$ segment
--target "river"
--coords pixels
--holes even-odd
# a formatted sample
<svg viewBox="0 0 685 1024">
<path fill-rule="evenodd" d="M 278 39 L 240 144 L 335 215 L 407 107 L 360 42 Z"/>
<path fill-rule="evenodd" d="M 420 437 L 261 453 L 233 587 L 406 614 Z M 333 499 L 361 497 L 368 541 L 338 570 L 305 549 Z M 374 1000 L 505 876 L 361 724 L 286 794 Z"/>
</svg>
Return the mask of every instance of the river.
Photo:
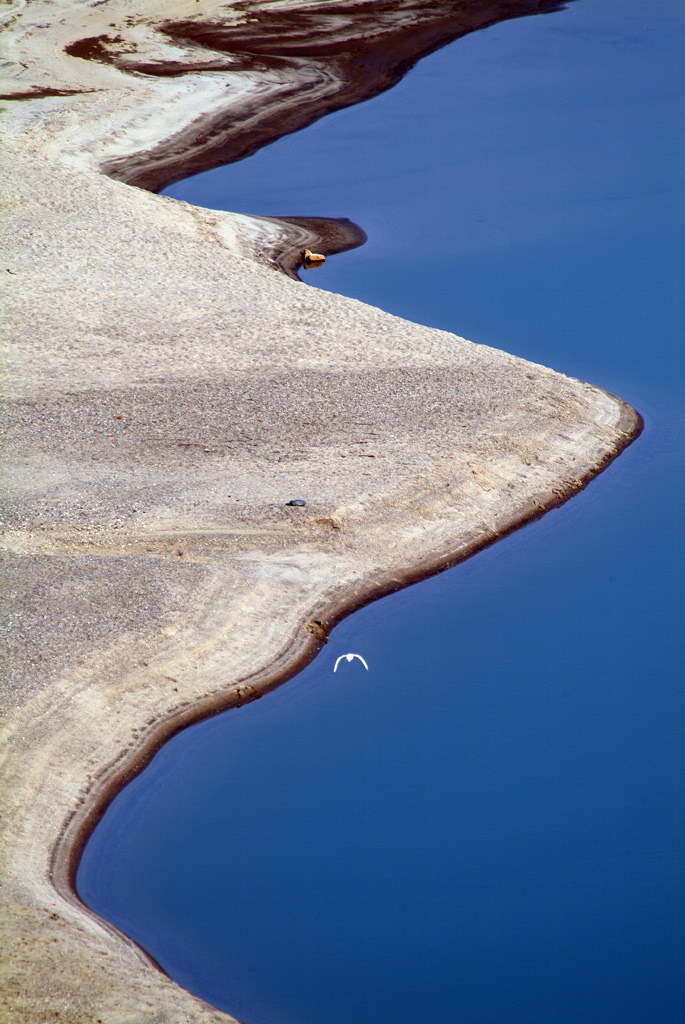
<svg viewBox="0 0 685 1024">
<path fill-rule="evenodd" d="M 346 293 L 410 319 L 457 332 L 597 384 L 631 402 L 646 419 L 643 436 L 573 501 L 454 569 L 372 604 L 340 623 L 316 660 L 281 690 L 179 733 L 114 801 L 85 848 L 76 883 L 83 900 L 149 950 L 179 984 L 251 1024 L 681 1024 L 685 1002 L 685 805 L 685 669 L 682 639 L 683 407 L 683 145 L 675 126 L 683 105 L 682 45 L 685 7 L 670 0 L 578 0 L 562 12 L 506 22 L 457 41 L 420 62 L 395 88 L 369 102 L 337 113 L 237 164 L 179 182 L 167 194 L 202 205 L 264 215 L 347 216 L 363 226 L 370 242 L 306 274 L 306 283 Z M 338 655 L 362 653 L 370 670 L 356 660 L 332 670 Z"/>
</svg>

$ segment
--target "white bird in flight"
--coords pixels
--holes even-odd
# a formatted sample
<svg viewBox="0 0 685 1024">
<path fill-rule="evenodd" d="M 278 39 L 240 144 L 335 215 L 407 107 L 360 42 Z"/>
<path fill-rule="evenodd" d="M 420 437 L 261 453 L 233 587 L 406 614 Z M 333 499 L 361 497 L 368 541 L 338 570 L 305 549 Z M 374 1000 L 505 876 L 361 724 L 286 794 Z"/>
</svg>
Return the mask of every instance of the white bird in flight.
<svg viewBox="0 0 685 1024">
<path fill-rule="evenodd" d="M 368 672 L 368 665 L 365 660 L 361 655 L 353 653 L 348 653 L 338 657 L 335 663 L 334 668 L 334 672 L 337 671 L 338 666 L 341 661 L 345 660 L 350 663 L 355 658 L 359 660 Z"/>
</svg>

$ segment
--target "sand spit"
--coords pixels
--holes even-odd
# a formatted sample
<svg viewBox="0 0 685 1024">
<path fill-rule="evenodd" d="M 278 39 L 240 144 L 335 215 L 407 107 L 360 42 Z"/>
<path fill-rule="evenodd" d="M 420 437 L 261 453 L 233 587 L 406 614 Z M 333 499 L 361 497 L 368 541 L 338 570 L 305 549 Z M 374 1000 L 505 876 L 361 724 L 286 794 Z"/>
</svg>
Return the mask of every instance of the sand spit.
<svg viewBox="0 0 685 1024">
<path fill-rule="evenodd" d="M 71 888 L 80 844 L 108 798 L 170 733 L 205 713 L 251 699 L 292 672 L 318 649 L 333 618 L 369 597 L 463 557 L 575 493 L 638 433 L 640 418 L 621 401 L 595 388 L 453 335 L 410 324 L 355 301 L 311 289 L 276 269 L 292 270 L 300 247 L 327 234 L 321 225 L 246 217 L 197 209 L 130 186 L 129 182 L 154 188 L 387 86 L 420 54 L 453 36 L 506 16 L 557 7 L 554 3 L 272 0 L 268 2 L 201 0 L 17 0 L 3 5 L 6 130 L 2 185 L 7 245 L 2 264 L 5 392 L 4 641 L 8 657 L 3 744 L 3 1021 L 85 1024 L 153 1024 L 229 1020 L 166 979 L 132 943 L 83 908 Z M 301 496 L 304 509 L 284 504 Z"/>
</svg>

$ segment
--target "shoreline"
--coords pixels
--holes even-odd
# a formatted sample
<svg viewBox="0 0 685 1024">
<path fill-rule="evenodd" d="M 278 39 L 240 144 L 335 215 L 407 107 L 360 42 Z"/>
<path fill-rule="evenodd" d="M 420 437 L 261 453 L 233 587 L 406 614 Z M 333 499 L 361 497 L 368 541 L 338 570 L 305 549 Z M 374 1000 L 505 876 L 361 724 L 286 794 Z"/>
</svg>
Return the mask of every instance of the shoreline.
<svg viewBox="0 0 685 1024">
<path fill-rule="evenodd" d="M 372 602 L 425 580 L 456 566 L 563 505 L 582 491 L 641 435 L 645 423 L 640 415 L 632 416 L 632 409 L 627 405 L 623 412 L 625 444 L 607 456 L 600 468 L 588 472 L 581 483 L 564 494 L 550 497 L 548 504 L 510 524 L 502 532 L 459 552 L 436 552 L 421 563 L 391 577 L 370 582 L 366 591 L 360 589 L 354 596 L 341 594 L 338 603 L 333 601 L 311 609 L 310 617 L 276 661 L 265 670 L 241 679 L 242 692 L 196 702 L 190 709 L 172 714 L 156 723 L 149 736 L 143 737 L 135 755 L 118 767 L 118 771 L 107 772 L 101 788 L 90 789 L 88 802 L 74 811 L 52 847 L 50 859 L 50 878 L 56 891 L 127 944 L 147 963 L 173 984 L 182 987 L 144 947 L 94 911 L 80 898 L 76 886 L 76 874 L 84 848 L 110 804 L 123 789 L 146 768 L 162 747 L 176 735 L 194 724 L 257 700 L 291 680 L 313 660 L 328 641 L 328 633 L 341 621 Z M 323 635 L 309 628 L 314 625 L 322 627 Z"/>
<path fill-rule="evenodd" d="M 72 1024 L 231 1020 L 175 985 L 141 948 L 83 906 L 72 885 L 81 847 L 108 802 L 176 730 L 281 685 L 316 655 L 325 629 L 363 604 L 451 566 L 561 504 L 581 489 L 640 434 L 641 417 L 615 396 L 517 358 L 391 316 L 353 300 L 301 287 L 296 278 L 297 254 L 320 233 L 316 218 L 256 218 L 190 207 L 102 175 L 104 167 L 158 168 L 159 138 L 168 138 L 167 156 L 199 130 L 198 95 L 218 103 L 217 75 L 233 75 L 233 93 L 221 99 L 221 114 L 265 96 L 254 68 L 221 71 L 222 51 L 182 80 L 177 62 L 198 61 L 198 51 L 155 39 L 162 15 L 153 1 L 114 0 L 86 11 L 74 2 L 58 24 L 42 23 L 50 4 L 14 5 L 5 20 L 25 59 L 16 94 L 43 92 L 9 118 L 8 196 L 17 234 L 7 257 L 8 311 L 16 317 L 7 350 L 12 389 L 8 410 L 7 474 L 12 487 L 5 544 L 17 618 L 13 633 L 16 679 L 9 684 L 6 735 L 7 876 L 7 1019 L 32 1022 L 57 1009 Z M 147 60 L 176 61 L 172 76 L 123 70 L 111 61 L 68 55 L 74 37 L 91 39 L 116 16 L 128 47 L 131 12 L 142 17 L 136 44 Z M 399 0 L 384 12 L 406 44 L 422 17 L 428 38 L 444 32 L 444 2 L 419 11 L 411 0 Z M 286 71 L 268 84 L 267 114 L 294 103 L 292 117 L 303 117 L 301 71 L 285 53 Z M 330 253 L 358 236 L 352 225 L 321 219 Z M 558 4 L 494 2 L 485 21 Z M 214 0 L 173 0 L 174 15 L 216 13 Z M 373 438 L 374 463 L 355 461 L 360 436 Z M 166 99 L 172 112 L 195 110 L 183 131 L 161 109 Z M 372 3 L 359 0 L 357 30 L 373 23 Z M 318 25 L 330 45 L 327 4 L 320 4 Z M 201 140 L 192 160 L 218 159 Z M 286 499 L 306 495 L 307 509 L 285 509 Z M 347 24 L 335 45 L 356 47 Z M 365 42 L 382 47 L 388 24 Z M 288 7 L 298 34 L 298 0 Z M 223 12 L 233 34 L 236 12 Z M 340 86 L 332 74 L 328 102 Z"/>
<path fill-rule="evenodd" d="M 148 737 L 143 737 L 134 761 L 122 764 L 116 776 L 109 778 L 99 792 L 90 791 L 89 804 L 67 821 L 53 849 L 51 859 L 51 877 L 58 891 L 71 894 L 86 911 L 102 921 L 80 898 L 76 889 L 75 879 L 82 852 L 89 838 L 112 801 L 130 781 L 143 771 L 161 748 L 174 736 L 192 725 L 258 699 L 285 684 L 311 663 L 328 641 L 328 633 L 343 620 L 369 604 L 453 568 L 510 535 L 539 520 L 549 512 L 565 504 L 581 492 L 640 436 L 645 426 L 641 416 L 633 417 L 629 406 L 623 412 L 625 444 L 613 453 L 608 453 L 601 467 L 587 473 L 581 482 L 565 493 L 551 496 L 546 504 L 510 523 L 502 532 L 478 542 L 465 550 L 436 552 L 400 573 L 368 583 L 366 590 L 360 589 L 353 595 L 341 594 L 337 602 L 331 601 L 311 609 L 311 615 L 278 659 L 279 669 L 274 662 L 265 670 L 240 680 L 244 687 L 241 693 L 215 697 L 157 722 Z M 118 929 L 113 929 L 143 951 L 143 955 L 163 973 L 167 974 L 150 954 Z M 313 625 L 323 627 L 321 633 L 308 627 Z"/>
</svg>

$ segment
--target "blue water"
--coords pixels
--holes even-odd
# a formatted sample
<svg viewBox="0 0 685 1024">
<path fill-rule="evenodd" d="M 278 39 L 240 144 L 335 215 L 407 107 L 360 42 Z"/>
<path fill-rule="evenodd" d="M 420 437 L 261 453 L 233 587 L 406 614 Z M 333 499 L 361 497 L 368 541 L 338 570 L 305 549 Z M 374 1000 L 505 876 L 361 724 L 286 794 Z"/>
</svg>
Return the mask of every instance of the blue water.
<svg viewBox="0 0 685 1024">
<path fill-rule="evenodd" d="M 525 356 L 604 386 L 630 401 L 645 416 L 646 432 L 611 467 L 570 503 L 457 568 L 361 610 L 337 627 L 320 656 L 294 680 L 261 700 L 191 728 L 173 739 L 113 803 L 86 848 L 77 879 L 84 900 L 146 947 L 182 985 L 250 1024 L 679 1024 L 685 1019 L 685 660 L 682 641 L 683 587 L 683 247 L 682 46 L 685 6 L 671 0 L 578 0 L 562 13 L 508 22 L 463 39 L 421 62 L 395 89 L 352 110 L 340 112 L 238 164 L 179 183 L 169 193 L 204 205 L 264 214 L 350 216 L 370 233 L 367 246 L 331 260 L 305 279 Z M 310 154 L 328 173 L 304 183 L 297 169 Z M 334 659 L 348 650 L 364 654 L 371 671 L 354 662 L 332 673 Z"/>
</svg>

